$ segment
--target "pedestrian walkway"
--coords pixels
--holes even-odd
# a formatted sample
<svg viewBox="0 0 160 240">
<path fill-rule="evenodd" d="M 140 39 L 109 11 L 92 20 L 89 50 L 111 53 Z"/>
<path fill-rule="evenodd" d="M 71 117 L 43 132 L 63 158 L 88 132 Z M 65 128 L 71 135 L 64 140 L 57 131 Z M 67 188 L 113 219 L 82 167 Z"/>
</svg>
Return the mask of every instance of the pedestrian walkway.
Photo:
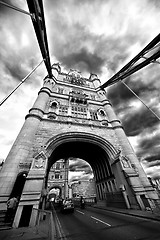
<svg viewBox="0 0 160 240">
<path fill-rule="evenodd" d="M 3 240 L 12 240 L 10 239 L 16 240 L 14 239 L 19 240 L 17 239 L 24 240 L 34 240 L 32 239 L 39 240 L 47 240 L 49 239 L 47 235 L 41 231 L 37 230 L 37 228 L 35 227 L 29 228 L 31 227 L 25 227 L 16 229 L 13 228 L 9 230 L 4 230 L 0 231 L 0 239 Z"/>
<path fill-rule="evenodd" d="M 29 227 L 17 228 L 19 229 L 12 228 L 8 230 L 1 230 L 0 233 L 0 240 L 24 240 L 49 240 L 50 238 L 49 234 L 47 233 L 45 229 L 46 227 L 45 222 L 40 225 L 40 226 L 33 227 Z M 107 211 L 118 212 L 122 214 L 125 214 L 143 218 L 153 220 L 160 221 L 160 212 L 145 211 L 129 209 L 122 209 L 107 207 L 102 203 L 98 204 L 95 204 L 91 207 L 97 208 L 106 209 Z"/>
<path fill-rule="evenodd" d="M 118 212 L 124 214 L 126 214 L 139 217 L 148 219 L 153 220 L 160 221 L 160 211 L 143 210 L 127 209 L 122 209 L 118 208 L 108 207 L 105 206 L 106 204 L 102 202 L 98 203 L 94 205 L 93 206 L 93 207 L 98 208 L 105 209 L 109 211 Z"/>
<path fill-rule="evenodd" d="M 40 225 L 33 227 L 27 227 L 13 228 L 5 230 L 1 230 L 0 233 L 0 240 L 49 240 L 53 239 L 51 231 L 50 223 L 49 225 L 48 221 L 43 221 L 39 223 L 41 224 Z"/>
</svg>

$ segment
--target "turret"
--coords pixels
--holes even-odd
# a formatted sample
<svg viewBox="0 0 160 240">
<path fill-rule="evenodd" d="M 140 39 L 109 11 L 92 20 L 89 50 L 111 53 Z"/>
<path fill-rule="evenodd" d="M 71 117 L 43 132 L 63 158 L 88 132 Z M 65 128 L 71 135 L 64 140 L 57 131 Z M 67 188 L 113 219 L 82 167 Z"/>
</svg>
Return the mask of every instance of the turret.
<svg viewBox="0 0 160 240">
<path fill-rule="evenodd" d="M 92 73 L 90 73 L 89 81 L 90 79 L 93 83 L 96 89 L 97 88 L 101 86 L 101 82 L 97 75 Z"/>
<path fill-rule="evenodd" d="M 55 77 L 57 79 L 59 73 L 61 73 L 61 68 L 59 63 L 54 63 L 52 66 L 52 71 L 53 77 Z"/>
</svg>

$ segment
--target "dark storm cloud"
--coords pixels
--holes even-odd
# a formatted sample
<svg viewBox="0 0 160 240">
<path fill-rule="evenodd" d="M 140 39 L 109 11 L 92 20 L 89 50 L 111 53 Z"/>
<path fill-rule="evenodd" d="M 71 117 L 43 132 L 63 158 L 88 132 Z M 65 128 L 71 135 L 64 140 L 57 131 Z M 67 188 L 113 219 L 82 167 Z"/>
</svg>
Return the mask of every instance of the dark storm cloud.
<svg viewBox="0 0 160 240">
<path fill-rule="evenodd" d="M 160 145 L 160 137 L 159 132 L 153 130 L 154 134 L 150 135 L 145 135 L 140 138 L 138 142 L 138 146 L 137 155 L 144 160 L 151 163 L 152 161 L 159 160 L 160 158 L 160 153 L 159 149 Z M 159 128 L 159 126 L 156 127 Z"/>
<path fill-rule="evenodd" d="M 134 95 L 120 82 L 112 86 L 107 89 L 107 96 L 108 98 L 111 102 L 116 110 L 117 113 L 119 113 L 124 109 L 126 108 L 126 105 L 128 105 L 128 101 L 132 100 L 134 97 Z"/>
<path fill-rule="evenodd" d="M 158 0 L 149 0 L 150 3 L 153 7 L 153 4 L 156 8 L 160 8 L 160 1 Z"/>
<path fill-rule="evenodd" d="M 123 80 L 129 87 L 138 97 L 136 97 L 124 84 L 120 82 L 112 86 L 107 89 L 108 98 L 112 103 L 116 113 L 120 118 L 124 127 L 127 136 L 134 136 L 138 135 L 145 130 L 149 133 L 149 129 L 153 130 L 154 126 L 156 128 L 159 121 L 157 117 L 152 114 L 150 110 L 146 108 L 143 104 L 139 105 L 140 103 L 139 97 L 150 109 L 160 116 L 160 112 L 158 106 L 160 98 L 157 88 L 159 87 L 159 74 L 160 73 L 156 74 L 158 69 L 157 65 L 151 65 L 145 70 L 145 74 L 143 74 L 144 68 L 141 72 L 131 76 L 124 80 Z"/>
<path fill-rule="evenodd" d="M 144 151 L 149 150 L 147 149 L 152 149 L 155 145 L 156 143 L 160 144 L 160 138 L 159 134 L 155 135 L 154 133 L 154 136 L 147 138 L 147 137 L 145 138 L 140 140 L 139 144 L 139 148 L 143 150 Z"/>
<path fill-rule="evenodd" d="M 86 175 L 87 174 L 93 173 L 92 172 L 92 170 L 89 164 L 83 160 L 79 159 L 73 159 L 75 158 L 69 160 L 69 171 L 73 172 L 76 171 L 84 171 Z"/>
<path fill-rule="evenodd" d="M 149 165 L 149 167 L 154 166 L 160 166 L 160 162 L 156 163 L 158 162 L 155 163 L 156 160 L 157 162 L 157 158 L 159 161 L 160 157 L 160 153 L 158 151 L 157 154 L 154 154 L 144 158 L 147 162 L 151 162 L 152 164 Z"/>
<path fill-rule="evenodd" d="M 89 53 L 87 49 L 83 48 L 77 53 L 71 53 L 73 54 L 68 53 L 67 56 L 61 56 L 60 61 L 61 62 L 68 68 L 75 68 L 75 67 L 81 71 L 91 72 L 95 71 L 93 72 L 99 73 L 101 70 L 101 66 L 103 66 L 105 60 L 100 58 L 100 57 L 95 54 L 91 53 Z"/>
<path fill-rule="evenodd" d="M 13 5 L 11 0 L 5 0 L 1 1 L 5 4 L 2 4 L 0 2 L 0 14 L 5 14 L 9 12 L 12 14 L 13 14 L 13 12 L 10 8 L 6 6 L 5 3 L 9 5 Z"/>
<path fill-rule="evenodd" d="M 147 68 L 145 72 L 146 72 L 145 75 L 141 75 L 140 72 L 137 73 L 123 80 L 124 83 L 128 85 L 131 90 L 140 98 L 148 103 L 149 97 L 151 100 L 151 95 L 153 99 L 153 97 L 159 98 L 159 94 L 157 94 L 157 88 L 159 84 L 160 86 L 159 81 L 160 73 L 156 72 L 158 71 L 158 67 L 156 65 L 152 65 Z M 107 89 L 107 94 L 113 105 L 117 110 L 118 112 L 122 110 L 120 109 L 126 108 L 126 104 L 127 105 L 132 101 L 136 100 L 137 99 L 135 95 L 122 83 L 119 80 L 119 82 L 112 86 Z M 143 69 L 142 68 L 141 72 L 145 70 Z M 146 97 L 145 98 L 145 99 L 142 98 Z"/>
<path fill-rule="evenodd" d="M 70 67 L 76 68 L 81 71 L 93 72 L 97 74 L 102 74 L 102 67 L 106 66 L 113 72 L 117 70 L 118 66 L 124 62 L 128 58 L 128 54 L 126 50 L 126 44 L 123 40 L 124 45 L 119 39 L 111 38 L 107 38 L 103 36 L 99 36 L 99 37 L 88 32 L 81 26 L 77 26 L 77 28 L 71 27 L 74 29 L 75 33 L 70 36 L 62 29 L 61 32 L 62 41 L 58 38 L 54 37 L 53 45 L 52 45 L 51 49 L 53 49 L 53 53 L 60 62 L 67 68 L 72 68 Z M 55 34 L 58 36 L 60 33 Z M 67 28 L 64 26 L 65 30 Z M 123 51 L 123 56 L 122 54 Z"/>
<path fill-rule="evenodd" d="M 91 178 L 91 174 L 89 173 L 90 174 L 83 173 L 79 176 L 73 176 L 70 178 L 70 182 L 74 183 L 75 182 L 83 180 L 90 180 Z"/>
<path fill-rule="evenodd" d="M 13 60 L 15 61 L 11 61 L 7 62 L 5 67 L 8 74 L 9 74 L 13 77 L 20 81 L 24 78 L 27 74 L 26 68 L 22 68 L 21 63 L 22 61 L 23 63 L 23 60 L 19 58 L 17 60 L 15 55 L 12 59 Z"/>
<path fill-rule="evenodd" d="M 87 28 L 87 24 L 81 23 L 78 19 L 78 15 L 76 21 L 72 20 L 72 16 L 75 8 L 78 8 L 78 6 L 72 6 L 72 9 L 66 10 L 64 7 L 64 15 L 62 10 L 65 5 L 64 2 L 60 7 L 55 9 L 53 14 L 48 8 L 47 3 L 46 6 L 49 17 L 48 24 L 52 30 L 49 34 L 49 43 L 51 52 L 57 59 L 63 65 L 67 68 L 76 68 L 82 71 L 86 71 L 93 72 L 98 74 L 102 72 L 102 67 L 107 66 L 110 71 L 116 71 L 119 65 L 123 63 L 127 59 L 129 55 L 127 48 L 128 46 L 136 41 L 136 37 L 131 33 L 130 35 L 115 37 L 117 36 L 106 36 L 103 34 L 98 35 L 92 32 Z M 70 16 L 67 15 L 70 14 Z"/>
<path fill-rule="evenodd" d="M 147 110 L 144 106 L 139 109 L 134 111 L 135 110 L 131 108 L 129 112 L 128 110 L 128 115 L 127 115 L 122 118 L 122 122 L 127 136 L 134 136 L 138 135 L 145 130 L 147 131 L 155 125 L 156 125 L 160 122 L 159 121 L 148 109 Z"/>
<path fill-rule="evenodd" d="M 12 84 L 5 86 L 5 81 L 9 82 L 10 81 L 15 81 L 20 82 L 38 63 L 39 59 L 41 59 L 40 50 L 39 50 L 36 38 L 30 17 L 7 7 L 2 5 L 5 12 L 0 15 L 0 61 L 1 68 L 0 76 L 0 84 L 4 92 L 7 92 L 11 88 L 13 88 Z M 19 8 L 26 10 L 26 2 L 16 0 L 18 1 L 4 1 Z M 37 82 L 37 77 L 35 77 L 33 83 Z"/>
<path fill-rule="evenodd" d="M 160 166 L 160 160 L 153 160 L 155 161 L 151 161 L 149 165 L 148 166 L 148 167 L 159 166 Z M 159 157 L 158 159 L 160 159 L 160 154 Z"/>
</svg>

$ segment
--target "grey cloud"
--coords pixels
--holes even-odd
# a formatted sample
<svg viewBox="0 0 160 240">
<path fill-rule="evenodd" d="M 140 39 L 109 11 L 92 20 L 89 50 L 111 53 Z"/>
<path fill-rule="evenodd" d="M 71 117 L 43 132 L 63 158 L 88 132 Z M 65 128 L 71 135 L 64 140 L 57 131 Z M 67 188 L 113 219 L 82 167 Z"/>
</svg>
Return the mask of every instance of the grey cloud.
<svg viewBox="0 0 160 240">
<path fill-rule="evenodd" d="M 122 83 L 118 83 L 108 88 L 107 94 L 108 92 L 108 97 L 112 104 L 118 116 L 121 116 L 120 119 L 121 120 L 127 135 L 128 136 L 135 136 L 139 134 L 146 129 L 148 131 L 149 128 L 152 128 L 158 124 L 158 119 L 141 103 L 142 106 L 137 109 L 132 104 L 133 102 L 135 106 L 136 101 L 140 104 L 140 100 Z M 159 94 L 157 90 L 158 87 L 157 84 L 159 76 L 154 77 L 154 70 L 153 73 L 153 80 L 151 74 L 151 69 L 156 69 L 155 66 L 151 66 L 146 72 L 147 72 L 144 77 L 141 73 L 137 73 L 135 76 L 131 76 L 124 80 L 124 81 L 139 98 L 158 115 L 160 114 L 158 107 L 159 101 Z M 148 72 L 148 77 L 147 75 Z"/>
<path fill-rule="evenodd" d="M 154 160 L 151 162 L 150 163 L 148 167 L 159 166 L 160 166 L 160 160 Z M 159 158 L 157 159 L 160 159 L 160 155 L 159 153 Z"/>
<path fill-rule="evenodd" d="M 104 62 L 104 60 L 100 58 L 100 57 L 95 54 L 89 53 L 88 50 L 83 48 L 78 53 L 74 53 L 70 54 L 68 52 L 67 56 L 61 56 L 60 61 L 61 62 L 68 68 L 76 68 L 80 70 L 80 71 L 93 72 L 93 71 L 97 73 L 98 71 L 98 74 L 101 70 L 100 71 L 100 66 L 103 66 Z"/>
<path fill-rule="evenodd" d="M 151 152 L 148 151 L 144 153 L 145 155 L 147 153 L 152 155 L 144 157 L 144 159 L 148 162 L 152 162 L 152 166 L 156 166 L 160 165 L 160 164 L 155 163 L 155 161 L 159 160 L 160 158 L 160 154 L 158 151 L 156 155 L 156 153 L 154 153 L 154 151 Z M 154 150 L 156 148 L 152 149 Z"/>
<path fill-rule="evenodd" d="M 139 134 L 145 130 L 152 127 L 153 125 L 157 125 L 159 121 L 157 118 L 144 107 L 141 107 L 143 108 L 134 111 L 133 109 L 129 112 L 127 116 L 123 117 L 122 121 L 125 131 L 128 137 L 129 136 L 135 136 Z"/>
<path fill-rule="evenodd" d="M 70 178 L 70 182 L 73 182 L 71 183 L 83 180 L 89 180 L 91 178 L 91 174 L 88 174 L 84 173 L 82 174 L 80 175 L 82 176 L 74 177 L 74 176 Z"/>
<path fill-rule="evenodd" d="M 154 4 L 155 8 L 160 8 L 160 1 L 158 0 L 148 0 L 153 7 Z"/>
<path fill-rule="evenodd" d="M 149 149 L 152 149 L 155 145 L 156 143 L 160 144 L 160 139 L 159 132 L 158 134 L 148 138 L 146 137 L 145 139 L 145 137 L 139 141 L 139 147 L 141 150 L 142 148 L 144 152 L 145 151 Z M 158 128 L 160 127 L 158 126 L 157 126 Z"/>
<path fill-rule="evenodd" d="M 84 71 L 94 72 L 98 74 L 101 73 L 102 67 L 106 66 L 112 71 L 116 71 L 119 65 L 123 63 L 129 56 L 128 52 L 127 47 L 134 42 L 136 42 L 136 37 L 130 36 L 125 36 L 117 37 L 113 36 L 107 37 L 103 35 L 97 35 L 91 32 L 83 25 L 79 22 L 69 21 L 69 22 L 65 20 L 68 19 L 68 15 L 62 14 L 60 7 L 53 12 L 49 11 L 49 17 L 50 21 L 47 21 L 50 29 L 52 26 L 52 30 L 49 34 L 49 39 L 51 54 L 55 55 L 58 61 L 60 62 L 68 68 L 76 66 L 79 70 Z M 72 15 L 69 17 L 72 18 Z"/>
<path fill-rule="evenodd" d="M 5 5 L 5 3 L 9 5 L 13 5 L 12 1 L 10 0 L 4 0 L 1 2 L 4 2 L 4 4 L 0 4 L 0 13 L 3 14 L 8 14 L 6 13 L 14 14 L 13 11 L 14 10 L 12 10 L 8 7 Z"/>
<path fill-rule="evenodd" d="M 40 51 L 38 47 L 37 40 L 33 28 L 32 23 L 29 17 L 5 6 L 3 6 L 5 13 L 0 15 L 0 32 L 1 30 L 0 39 L 0 63 L 3 68 L 3 73 L 1 70 L 1 85 L 4 85 L 4 76 L 9 82 L 9 78 L 15 80 L 18 82 L 22 80 L 29 72 L 34 66 L 38 64 L 40 57 L 41 59 Z M 16 0 L 18 1 L 11 1 L 4 1 L 10 3 L 15 6 L 25 9 L 26 5 L 24 2 Z M 36 76 L 34 81 L 36 81 Z M 24 38 L 27 37 L 27 39 Z"/>
<path fill-rule="evenodd" d="M 79 159 L 74 159 L 73 157 L 72 161 L 70 158 L 69 165 L 69 171 L 73 172 L 76 171 L 74 172 L 78 171 L 82 171 L 83 172 L 84 170 L 85 174 L 91 174 L 92 172 L 92 170 L 89 164 L 83 160 Z"/>
<path fill-rule="evenodd" d="M 156 179 L 160 179 L 160 172 L 159 171 L 155 171 L 155 169 L 153 170 L 152 168 L 148 168 L 147 171 L 147 175 L 156 180 Z"/>
<path fill-rule="evenodd" d="M 160 136 L 158 132 L 157 133 L 157 134 L 151 135 L 147 135 L 147 133 L 145 138 L 145 136 L 140 138 L 138 142 L 138 146 L 137 155 L 144 160 L 150 163 L 152 162 L 160 159 L 159 145 L 160 141 Z M 157 126 L 157 129 L 159 129 L 159 126 Z M 152 134 L 152 132 L 150 133 Z M 155 132 L 155 129 L 154 130 Z"/>
</svg>

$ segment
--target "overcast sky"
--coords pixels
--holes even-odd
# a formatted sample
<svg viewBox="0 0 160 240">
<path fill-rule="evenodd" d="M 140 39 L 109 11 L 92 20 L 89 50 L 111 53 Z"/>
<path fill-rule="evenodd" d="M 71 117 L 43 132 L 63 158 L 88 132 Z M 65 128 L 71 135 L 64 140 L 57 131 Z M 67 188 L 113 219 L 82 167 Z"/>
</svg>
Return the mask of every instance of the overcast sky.
<svg viewBox="0 0 160 240">
<path fill-rule="evenodd" d="M 106 81 L 146 46 L 159 32 L 160 4 L 159 0 L 64 0 L 44 0 L 45 19 L 51 59 L 51 63 L 58 62 L 62 64 L 64 71 L 68 71 L 71 68 L 77 69 L 83 73 L 86 77 L 91 72 L 97 74 L 103 83 Z M 0 5 L 0 102 L 42 59 L 38 45 L 31 20 L 29 16 Z M 122 83 L 119 83 L 107 88 L 108 96 L 113 105 L 118 117 L 122 122 L 126 133 L 134 149 L 148 176 L 155 178 L 160 178 L 160 123 L 156 117 L 150 112 L 146 108 Z M 34 74 L 0 107 L 0 159 L 5 159 L 24 122 L 24 118 L 35 101 L 38 92 L 43 83 L 42 80 L 47 74 L 43 63 Z M 160 116 L 160 64 L 150 64 L 150 65 L 124 80 L 138 95 L 156 114 Z M 73 178 L 77 175 L 80 178 L 84 179 L 89 178 L 91 172 L 88 169 L 80 160 L 78 163 L 78 168 L 82 169 L 82 165 L 87 170 L 75 174 L 73 170 L 77 163 L 72 159 L 71 170 Z M 27 11 L 29 11 L 25 0 L 14 0 L 12 1 L 4 1 Z"/>
</svg>

